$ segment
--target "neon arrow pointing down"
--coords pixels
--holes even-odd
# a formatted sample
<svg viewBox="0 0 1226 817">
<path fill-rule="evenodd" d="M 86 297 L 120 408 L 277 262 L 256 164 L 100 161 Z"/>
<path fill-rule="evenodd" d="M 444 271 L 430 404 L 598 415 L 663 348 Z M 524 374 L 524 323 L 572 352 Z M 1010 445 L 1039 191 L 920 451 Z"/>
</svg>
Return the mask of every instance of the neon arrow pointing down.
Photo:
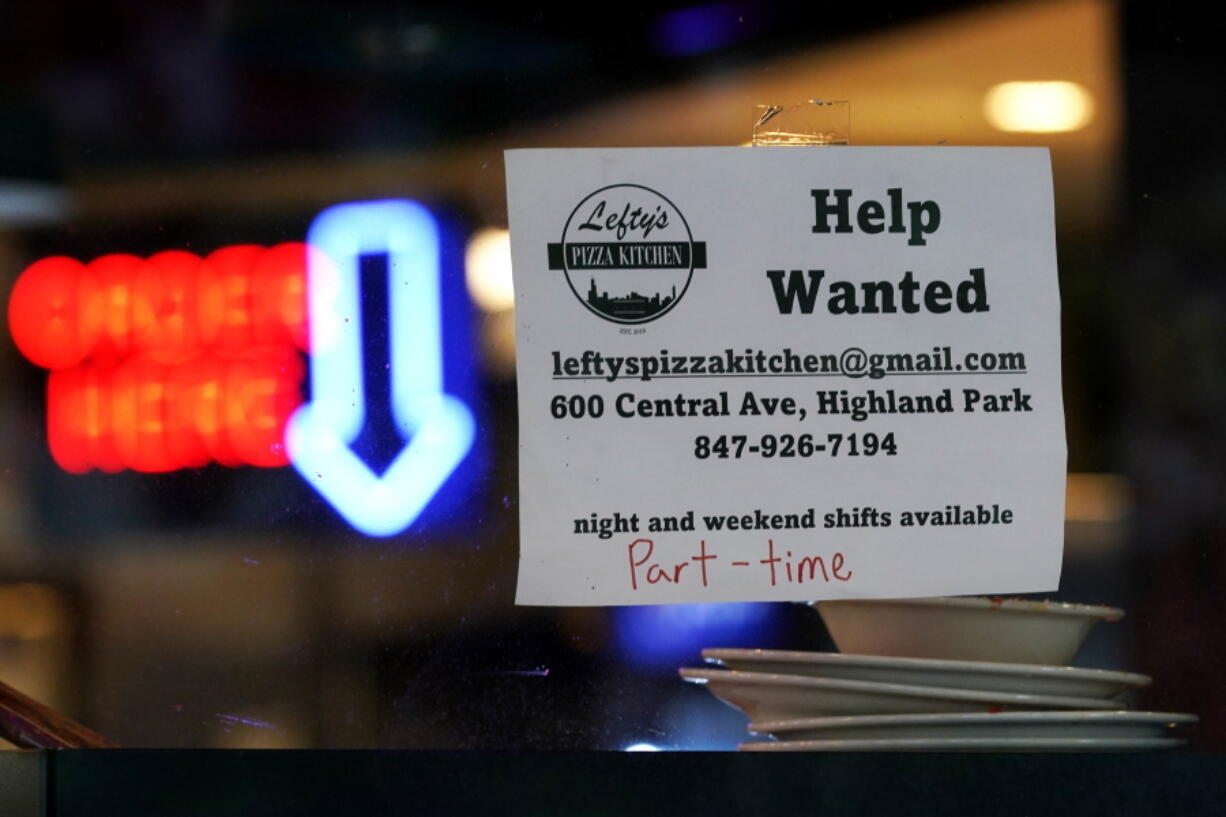
<svg viewBox="0 0 1226 817">
<path fill-rule="evenodd" d="M 476 427 L 467 405 L 444 392 L 438 225 L 426 209 L 411 201 L 389 200 L 338 205 L 325 210 L 314 220 L 308 234 L 307 288 L 309 311 L 311 401 L 292 414 L 285 436 L 292 466 L 356 529 L 371 536 L 389 536 L 407 529 L 471 449 Z M 352 445 L 366 421 L 360 297 L 360 257 L 371 254 L 387 254 L 391 400 L 394 422 L 406 445 L 379 476 L 354 453 Z"/>
</svg>

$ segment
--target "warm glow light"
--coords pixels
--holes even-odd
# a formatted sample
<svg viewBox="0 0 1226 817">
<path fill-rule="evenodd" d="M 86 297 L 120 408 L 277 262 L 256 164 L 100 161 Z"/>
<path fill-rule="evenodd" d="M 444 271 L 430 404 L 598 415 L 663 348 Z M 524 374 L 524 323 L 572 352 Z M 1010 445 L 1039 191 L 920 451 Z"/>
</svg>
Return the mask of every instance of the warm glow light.
<svg viewBox="0 0 1226 817">
<path fill-rule="evenodd" d="M 35 583 L 0 584 L 0 641 L 9 638 L 28 641 L 45 639 L 65 634 L 67 619 L 63 597 L 50 585 Z"/>
<path fill-rule="evenodd" d="M 144 259 L 128 255 L 105 255 L 86 265 L 69 258 L 53 257 L 34 262 L 18 279 L 9 302 L 9 324 L 16 345 L 32 363 L 54 371 L 86 362 L 113 362 L 140 353 L 162 362 L 178 363 L 206 351 L 241 354 L 255 345 L 291 345 L 304 350 L 307 343 L 305 282 L 306 244 L 289 243 L 270 248 L 243 246 L 223 248 L 204 258 L 184 251 L 166 251 Z"/>
<path fill-rule="evenodd" d="M 184 251 L 166 251 L 144 259 L 130 255 L 105 255 L 88 264 L 57 256 L 35 262 L 20 275 L 9 302 L 10 328 L 17 346 L 28 359 L 51 372 L 48 383 L 47 429 L 49 448 L 57 464 L 68 472 L 117 471 L 163 472 L 215 463 L 226 465 L 284 466 L 288 461 L 283 438 L 289 415 L 302 403 L 301 386 L 305 368 L 299 352 L 307 347 L 306 278 L 307 246 L 299 242 L 270 247 L 240 246 L 223 248 L 204 258 Z"/>
<path fill-rule="evenodd" d="M 1070 473 L 1067 477 L 1065 520 L 1081 522 L 1115 523 L 1126 519 L 1131 510 L 1132 502 L 1131 486 L 1125 477 L 1113 474 Z"/>
<path fill-rule="evenodd" d="M 1048 133 L 1080 130 L 1089 123 L 1094 113 L 1093 99 L 1087 89 L 1077 83 L 1064 81 L 1024 82 L 1001 83 L 989 89 L 984 102 L 984 111 L 989 122 L 996 128 L 1003 131 Z"/>
<path fill-rule="evenodd" d="M 140 355 L 127 360 L 117 367 L 91 364 L 52 372 L 48 384 L 48 440 L 53 458 L 66 472 L 83 473 L 96 469 L 112 472 L 128 469 L 149 473 L 199 467 L 213 461 L 224 465 L 284 466 L 288 462 L 282 439 L 287 418 L 301 402 L 300 387 L 305 370 L 300 356 L 290 348 L 260 347 L 232 360 L 209 354 L 178 366 L 169 366 Z"/>
<path fill-rule="evenodd" d="M 468 290 L 475 303 L 484 311 L 494 313 L 509 310 L 514 307 L 514 289 L 512 279 L 510 239 L 509 230 L 488 228 L 476 232 L 468 242 L 465 259 L 466 279 Z"/>
<path fill-rule="evenodd" d="M 51 257 L 39 261 L 27 268 L 16 282 L 9 303 L 9 325 L 16 345 L 30 361 L 43 368 L 56 369 L 73 366 L 88 354 L 96 342 L 100 333 L 97 311 L 100 305 L 100 294 L 96 279 L 77 260 L 61 257 Z"/>
</svg>

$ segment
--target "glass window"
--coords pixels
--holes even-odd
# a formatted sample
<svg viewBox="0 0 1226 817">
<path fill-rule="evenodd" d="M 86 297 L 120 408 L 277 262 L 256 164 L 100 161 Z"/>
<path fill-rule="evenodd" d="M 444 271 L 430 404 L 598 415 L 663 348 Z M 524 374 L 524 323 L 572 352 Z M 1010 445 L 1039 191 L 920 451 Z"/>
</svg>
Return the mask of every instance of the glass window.
<svg viewBox="0 0 1226 817">
<path fill-rule="evenodd" d="M 1069 465 L 1064 577 L 1056 599 L 1124 607 L 1124 621 L 1095 629 L 1077 664 L 1152 674 L 1135 707 L 1199 715 L 1194 745 L 1213 748 L 1226 740 L 1220 579 L 1226 571 L 1223 282 L 1216 250 L 1225 163 L 1217 126 L 1220 48 L 1206 41 L 1207 20 L 1096 0 L 1004 4 L 918 3 L 885 15 L 855 6 L 722 2 L 676 7 L 466 10 L 450 4 L 298 4 L 292 12 L 259 3 L 140 4 L 126 11 L 53 2 L 9 4 L 0 14 L 0 278 L 7 303 L 0 361 L 0 680 L 125 746 L 661 749 L 732 749 L 746 739 L 744 716 L 676 676 L 706 646 L 833 650 L 812 608 L 782 604 L 550 609 L 514 607 L 518 525 L 516 379 L 502 150 L 527 146 L 737 145 L 749 142 L 758 107 L 817 97 L 850 101 L 852 145 L 1049 145 L 1055 180 Z M 431 485 L 408 490 L 389 524 L 362 510 L 407 444 L 389 333 L 407 332 L 385 293 L 405 268 L 375 243 L 354 254 L 362 341 L 320 364 L 311 345 L 305 267 L 313 224 L 359 230 L 384 214 L 339 205 L 406 199 L 417 207 L 385 216 L 420 229 L 439 259 L 423 272 L 438 294 L 439 344 L 413 348 L 453 399 L 456 424 L 472 423 Z M 361 410 L 343 401 L 303 439 L 347 427 L 352 479 L 329 479 L 318 461 L 291 466 L 286 425 L 311 393 L 312 364 L 338 389 L 361 382 Z"/>
</svg>

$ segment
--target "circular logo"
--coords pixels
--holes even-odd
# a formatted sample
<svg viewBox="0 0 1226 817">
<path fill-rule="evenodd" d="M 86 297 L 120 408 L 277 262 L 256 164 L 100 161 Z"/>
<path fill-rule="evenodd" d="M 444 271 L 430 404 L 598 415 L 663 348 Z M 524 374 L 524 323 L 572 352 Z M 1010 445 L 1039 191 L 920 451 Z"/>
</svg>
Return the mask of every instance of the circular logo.
<svg viewBox="0 0 1226 817">
<path fill-rule="evenodd" d="M 548 245 L 550 268 L 562 271 L 572 292 L 587 309 L 602 318 L 620 324 L 641 324 L 657 319 L 675 307 L 688 289 L 694 270 L 706 268 L 706 242 L 695 242 L 684 216 L 668 198 L 645 186 L 626 183 L 600 188 L 583 199 L 568 217 L 559 243 Z"/>
</svg>

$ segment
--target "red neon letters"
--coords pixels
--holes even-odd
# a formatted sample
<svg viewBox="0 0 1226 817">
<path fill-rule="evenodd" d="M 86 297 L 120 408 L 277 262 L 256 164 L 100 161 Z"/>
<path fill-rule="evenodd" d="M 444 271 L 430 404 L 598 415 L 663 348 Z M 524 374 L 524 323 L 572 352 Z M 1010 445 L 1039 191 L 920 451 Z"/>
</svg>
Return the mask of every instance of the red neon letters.
<svg viewBox="0 0 1226 817">
<path fill-rule="evenodd" d="M 283 443 L 284 423 L 302 400 L 300 391 L 304 368 L 300 352 L 306 348 L 305 243 L 288 243 L 269 248 L 246 245 L 223 248 L 204 258 L 182 251 L 166 251 L 144 259 L 128 255 L 106 255 L 86 265 L 66 257 L 52 257 L 35 262 L 20 275 L 9 301 L 9 321 L 15 344 L 28 359 L 51 372 L 48 385 L 48 437 L 53 458 L 69 472 L 132 470 L 158 472 L 208 464 L 278 466 L 288 463 Z"/>
</svg>

